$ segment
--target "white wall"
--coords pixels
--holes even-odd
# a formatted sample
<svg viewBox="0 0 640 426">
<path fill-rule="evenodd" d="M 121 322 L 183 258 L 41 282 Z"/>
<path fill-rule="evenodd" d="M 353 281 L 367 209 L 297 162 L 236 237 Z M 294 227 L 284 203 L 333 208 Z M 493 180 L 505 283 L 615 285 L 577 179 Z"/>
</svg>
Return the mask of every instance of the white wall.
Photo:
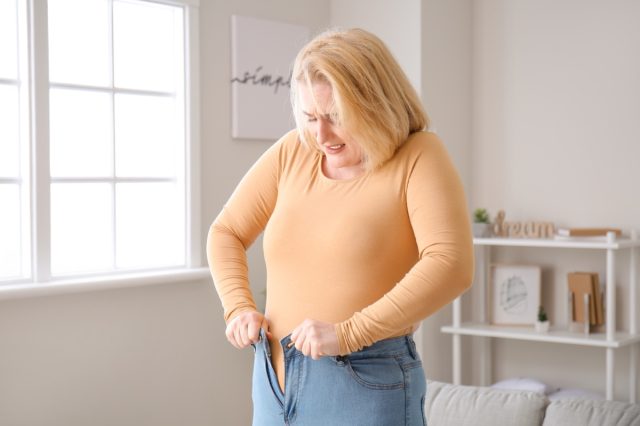
<svg viewBox="0 0 640 426">
<path fill-rule="evenodd" d="M 604 2 L 594 0 L 480 0 L 474 2 L 473 41 L 473 84 L 471 190 L 473 205 L 488 207 L 492 213 L 504 207 L 510 220 L 548 220 L 560 225 L 585 226 L 617 226 L 626 229 L 640 229 L 640 205 L 638 201 L 640 176 L 640 130 L 637 123 L 640 112 L 640 2 L 620 0 Z M 494 366 L 495 380 L 510 376 L 533 375 L 559 386 L 577 386 L 604 392 L 604 350 L 507 341 L 494 344 Z M 560 296 L 569 270 L 595 270 L 604 273 L 604 255 L 536 250 L 502 252 L 497 252 L 500 258 L 543 265 L 543 302 L 551 308 L 551 321 L 563 322 Z M 628 352 L 624 349 L 616 352 L 616 398 L 627 399 Z M 620 258 L 617 302 L 626 301 L 628 292 L 628 259 Z M 626 302 L 618 315 L 619 327 L 628 329 Z"/>
<path fill-rule="evenodd" d="M 474 107 L 473 194 L 475 203 L 495 207 L 504 207 L 512 218 L 539 218 L 577 226 L 598 224 L 625 227 L 638 226 L 640 207 L 637 198 L 638 169 L 635 165 L 640 156 L 638 117 L 640 110 L 640 60 L 637 54 L 640 47 L 640 2 L 617 0 L 609 2 L 572 0 L 512 1 L 484 0 L 476 3 L 474 81 Z"/>
<path fill-rule="evenodd" d="M 421 65 L 421 29 L 420 16 L 421 4 L 420 0 L 401 0 L 391 3 L 384 0 L 330 0 L 330 25 L 335 27 L 346 28 L 358 27 L 374 33 L 384 41 L 411 81 L 418 93 L 421 93 L 422 74 Z"/>
<path fill-rule="evenodd" d="M 238 356 L 221 343 L 220 336 L 224 329 L 219 320 L 222 311 L 215 300 L 210 282 L 200 282 L 102 291 L 78 294 L 0 301 L 0 424 L 27 426 L 78 426 L 209 425 L 222 413 L 229 420 L 226 410 L 227 401 L 220 400 L 220 378 L 226 371 L 215 362 L 231 363 Z M 232 384 L 228 393 L 239 395 L 237 389 Z"/>
<path fill-rule="evenodd" d="M 422 48 L 420 54 L 421 59 L 422 97 L 426 110 L 431 120 L 431 127 L 443 140 L 462 179 L 468 199 L 470 195 L 470 182 L 469 178 L 471 142 L 472 71 L 471 67 L 472 49 L 472 13 L 471 0 L 424 0 L 422 4 L 421 19 Z M 452 349 L 451 337 L 440 332 L 442 326 L 451 324 L 452 320 L 451 306 L 448 306 L 423 322 L 423 352 L 424 366 L 427 377 L 434 380 L 451 381 L 452 361 L 451 363 Z M 469 356 L 469 350 L 464 353 Z"/>
<path fill-rule="evenodd" d="M 423 0 L 422 5 L 422 48 L 421 52 L 422 70 L 422 94 L 425 107 L 431 119 L 433 130 L 437 132 L 446 144 L 465 186 L 468 197 L 470 190 L 471 140 L 472 78 L 472 0 Z"/>
</svg>

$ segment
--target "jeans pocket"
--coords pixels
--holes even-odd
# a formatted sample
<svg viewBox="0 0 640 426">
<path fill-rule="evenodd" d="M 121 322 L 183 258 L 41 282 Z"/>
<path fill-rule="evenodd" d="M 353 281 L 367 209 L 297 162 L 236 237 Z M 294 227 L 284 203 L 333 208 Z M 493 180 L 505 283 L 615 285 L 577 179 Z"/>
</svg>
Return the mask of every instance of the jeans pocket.
<svg viewBox="0 0 640 426">
<path fill-rule="evenodd" d="M 355 381 L 365 388 L 375 390 L 388 390 L 401 389 L 405 386 L 405 382 L 403 369 L 397 359 L 392 356 L 350 358 L 347 356 L 345 360 L 345 367 Z"/>
<path fill-rule="evenodd" d="M 420 361 L 409 361 L 411 362 L 401 363 L 401 367 L 404 371 L 408 371 L 417 368 L 421 368 L 422 366 L 422 362 Z"/>
</svg>

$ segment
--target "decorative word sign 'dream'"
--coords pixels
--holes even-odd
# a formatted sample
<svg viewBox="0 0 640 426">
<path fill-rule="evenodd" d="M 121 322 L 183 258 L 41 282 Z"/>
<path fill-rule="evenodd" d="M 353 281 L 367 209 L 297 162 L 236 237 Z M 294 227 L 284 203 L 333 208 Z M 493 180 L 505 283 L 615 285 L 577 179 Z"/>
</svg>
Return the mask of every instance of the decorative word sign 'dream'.
<svg viewBox="0 0 640 426">
<path fill-rule="evenodd" d="M 236 138 L 277 140 L 295 126 L 289 101 L 291 70 L 296 54 L 308 40 L 310 32 L 308 28 L 302 26 L 235 15 L 231 17 L 231 77 L 232 107 L 232 137 Z"/>
<path fill-rule="evenodd" d="M 525 221 L 527 222 L 505 222 L 505 212 L 501 209 L 497 214 L 494 221 L 493 230 L 494 235 L 500 237 L 523 238 L 553 238 L 555 231 L 555 227 L 553 223 L 547 222 Z"/>
</svg>

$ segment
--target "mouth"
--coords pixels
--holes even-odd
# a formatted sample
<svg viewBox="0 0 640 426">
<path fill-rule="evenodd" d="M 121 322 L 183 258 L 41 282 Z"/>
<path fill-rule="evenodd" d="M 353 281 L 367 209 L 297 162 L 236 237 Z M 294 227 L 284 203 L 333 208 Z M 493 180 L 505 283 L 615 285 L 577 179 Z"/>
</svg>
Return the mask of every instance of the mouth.
<svg viewBox="0 0 640 426">
<path fill-rule="evenodd" d="M 327 153 L 334 154 L 335 154 L 343 150 L 346 145 L 344 144 L 335 144 L 333 145 L 324 145 L 324 147 Z"/>
</svg>

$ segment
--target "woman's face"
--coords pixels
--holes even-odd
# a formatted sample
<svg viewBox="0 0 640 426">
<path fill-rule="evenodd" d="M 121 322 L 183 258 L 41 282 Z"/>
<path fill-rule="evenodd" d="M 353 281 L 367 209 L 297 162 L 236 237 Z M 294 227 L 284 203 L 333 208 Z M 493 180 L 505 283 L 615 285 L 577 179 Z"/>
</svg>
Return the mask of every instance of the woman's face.
<svg viewBox="0 0 640 426">
<path fill-rule="evenodd" d="M 310 86 L 303 84 L 299 85 L 299 98 L 303 114 L 306 121 L 306 127 L 316 138 L 319 148 L 325 155 L 324 171 L 332 178 L 350 178 L 361 174 L 363 170 L 362 164 L 363 152 L 359 145 L 336 123 L 332 119 L 331 114 L 333 102 L 332 89 L 328 83 L 315 83 Z"/>
</svg>

